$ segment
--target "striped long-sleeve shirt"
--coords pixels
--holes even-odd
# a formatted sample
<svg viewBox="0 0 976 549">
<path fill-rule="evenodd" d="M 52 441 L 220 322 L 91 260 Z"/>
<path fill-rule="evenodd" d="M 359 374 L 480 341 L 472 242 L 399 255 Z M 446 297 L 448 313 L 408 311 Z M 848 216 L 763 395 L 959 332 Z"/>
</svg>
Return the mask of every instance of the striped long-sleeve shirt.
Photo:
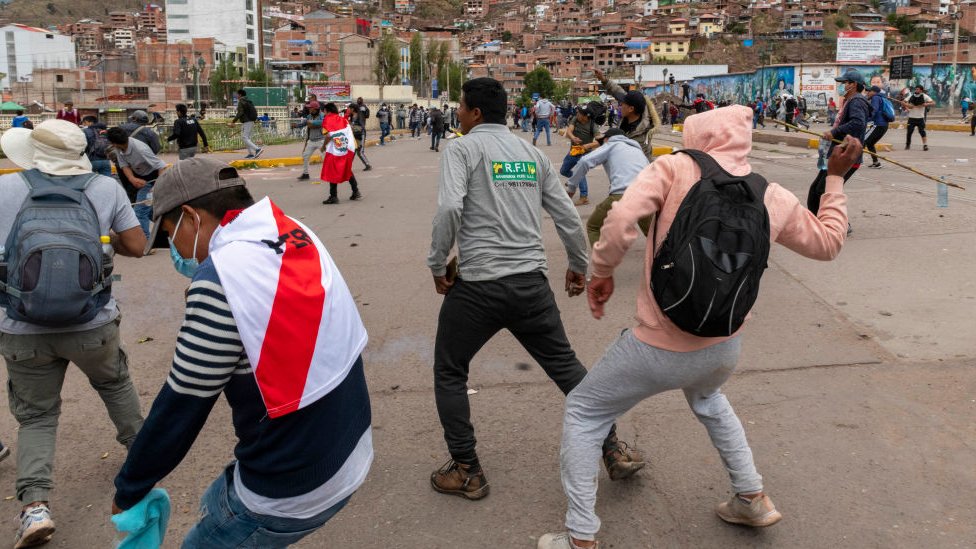
<svg viewBox="0 0 976 549">
<path fill-rule="evenodd" d="M 223 392 L 230 406 L 238 442 L 235 448 L 237 485 L 242 502 L 257 513 L 308 519 L 352 494 L 364 480 L 372 461 L 371 412 L 361 359 L 337 388 L 311 405 L 274 420 L 269 419 L 213 262 L 208 259 L 199 267 L 187 294 L 185 317 L 178 336 L 171 370 L 116 480 L 116 504 L 124 510 L 136 504 L 181 462 L 197 437 L 219 395 Z"/>
</svg>

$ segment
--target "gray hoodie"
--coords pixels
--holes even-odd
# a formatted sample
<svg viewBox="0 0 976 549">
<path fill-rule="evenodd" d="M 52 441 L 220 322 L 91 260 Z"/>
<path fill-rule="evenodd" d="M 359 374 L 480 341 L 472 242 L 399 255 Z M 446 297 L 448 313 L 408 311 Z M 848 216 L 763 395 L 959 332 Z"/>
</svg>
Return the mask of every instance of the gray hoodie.
<svg viewBox="0 0 976 549">
<path fill-rule="evenodd" d="M 569 268 L 576 273 L 586 273 L 588 257 L 582 222 L 555 169 L 547 157 L 524 140 L 516 137 L 502 124 L 479 124 L 466 135 L 451 142 L 442 156 L 437 211 L 433 224 L 431 247 L 427 263 L 434 276 L 444 276 L 449 255 L 457 238 L 460 274 L 466 281 L 489 281 L 512 275 L 547 270 L 547 261 L 542 239 L 543 210 L 551 216 L 569 257 Z"/>
<path fill-rule="evenodd" d="M 570 193 L 575 193 L 578 184 L 586 175 L 588 171 L 603 164 L 610 181 L 610 195 L 622 194 L 639 173 L 648 165 L 643 149 L 637 142 L 623 135 L 613 135 L 604 144 L 583 156 L 575 168 L 568 182 L 568 189 Z"/>
</svg>

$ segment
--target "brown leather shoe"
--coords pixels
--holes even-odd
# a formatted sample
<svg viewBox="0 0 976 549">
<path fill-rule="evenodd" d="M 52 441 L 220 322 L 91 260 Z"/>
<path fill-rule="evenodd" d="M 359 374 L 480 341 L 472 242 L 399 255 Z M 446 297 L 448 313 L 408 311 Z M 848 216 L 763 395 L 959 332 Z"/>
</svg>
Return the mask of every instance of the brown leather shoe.
<svg viewBox="0 0 976 549">
<path fill-rule="evenodd" d="M 452 459 L 439 469 L 431 474 L 430 481 L 434 490 L 441 493 L 455 495 L 472 500 L 482 499 L 489 494 L 489 486 L 482 469 L 475 473 L 469 473 L 470 466 L 457 463 Z"/>
<path fill-rule="evenodd" d="M 628 478 L 644 467 L 646 463 L 642 461 L 639 453 L 624 442 L 618 440 L 615 433 L 609 436 L 604 442 L 603 447 L 603 462 L 612 481 L 622 480 Z"/>
</svg>

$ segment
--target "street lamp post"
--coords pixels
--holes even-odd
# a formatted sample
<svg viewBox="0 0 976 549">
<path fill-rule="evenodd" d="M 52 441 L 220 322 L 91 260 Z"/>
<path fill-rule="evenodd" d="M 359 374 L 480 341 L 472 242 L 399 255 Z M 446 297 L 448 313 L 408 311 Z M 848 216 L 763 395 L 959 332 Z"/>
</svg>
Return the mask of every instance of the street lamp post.
<svg viewBox="0 0 976 549">
<path fill-rule="evenodd" d="M 198 54 L 196 66 L 194 72 L 194 81 L 196 96 L 196 109 L 199 114 L 201 106 L 200 81 L 201 75 L 206 66 L 206 63 L 202 56 Z"/>
</svg>

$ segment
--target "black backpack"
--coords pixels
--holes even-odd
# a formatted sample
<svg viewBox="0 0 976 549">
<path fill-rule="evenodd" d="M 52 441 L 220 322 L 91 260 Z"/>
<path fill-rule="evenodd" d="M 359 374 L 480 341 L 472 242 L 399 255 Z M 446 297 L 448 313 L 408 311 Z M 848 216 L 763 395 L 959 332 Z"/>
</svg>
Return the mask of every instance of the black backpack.
<svg viewBox="0 0 976 549">
<path fill-rule="evenodd" d="M 682 330 L 701 337 L 730 336 L 740 328 L 758 295 L 760 279 L 767 265 L 770 243 L 770 223 L 763 199 L 768 183 L 762 176 L 754 173 L 744 176 L 732 176 L 708 155 L 698 150 L 682 150 L 676 152 L 690 155 L 701 169 L 701 178 L 689 191 L 680 206 L 666 238 L 654 259 L 651 276 L 651 290 L 659 306 L 672 322 Z"/>
</svg>

